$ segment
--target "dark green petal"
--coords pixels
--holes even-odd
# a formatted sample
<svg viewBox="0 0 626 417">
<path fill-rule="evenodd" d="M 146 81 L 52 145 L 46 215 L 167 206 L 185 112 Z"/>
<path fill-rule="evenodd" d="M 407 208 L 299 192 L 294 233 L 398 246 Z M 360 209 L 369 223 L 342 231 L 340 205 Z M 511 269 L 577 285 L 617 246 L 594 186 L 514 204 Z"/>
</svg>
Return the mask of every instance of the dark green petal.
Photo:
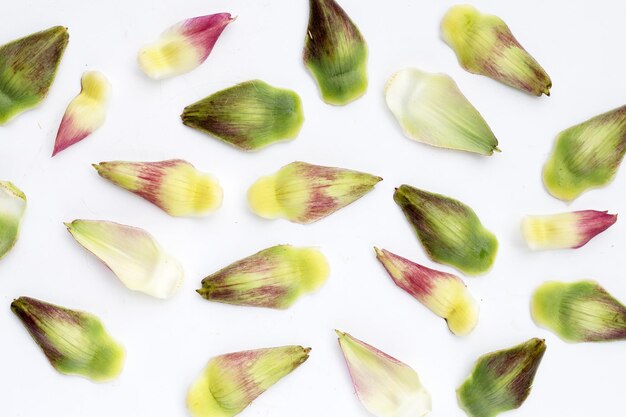
<svg viewBox="0 0 626 417">
<path fill-rule="evenodd" d="M 304 50 L 304 60 L 306 67 L 310 70 L 316 81 L 321 92 L 323 100 L 330 104 L 344 105 L 360 97 L 366 92 L 368 83 L 367 76 L 367 46 L 359 30 L 342 8 L 333 0 L 310 0 L 310 11 L 308 27 Z"/>
<path fill-rule="evenodd" d="M 125 356 L 125 351 L 106 331 L 98 318 L 88 313 L 72 310 L 27 297 L 20 297 L 12 302 L 11 309 L 22 322 L 55 369 L 64 374 L 81 375 L 95 381 L 104 381 L 112 379 L 118 376 L 122 369 Z"/>
<path fill-rule="evenodd" d="M 402 185 L 394 192 L 394 200 L 401 207 L 407 219 L 412 225 L 426 252 L 431 259 L 437 262 L 453 266 L 466 274 L 474 275 L 486 272 L 492 266 L 497 252 L 498 242 L 494 235 L 484 227 L 475 213 L 472 209 L 459 201 L 442 195 L 431 193 L 406 185 Z"/>
<path fill-rule="evenodd" d="M 229 144 L 246 151 L 260 149 L 278 141 L 293 139 L 298 135 L 304 120 L 301 99 L 296 93 L 290 90 L 276 88 L 260 80 L 251 80 L 220 91 L 185 108 L 181 117 L 184 124 L 195 129 L 213 136 Z"/>
<path fill-rule="evenodd" d="M 0 46 L 0 126 L 19 114 L 38 105 L 46 96 L 55 78 L 57 69 L 69 39 L 69 35 L 65 27 L 58 26 L 39 32 Z"/>
<path fill-rule="evenodd" d="M 546 349 L 544 340 L 533 338 L 526 342 L 511 348 L 486 354 L 478 359 L 470 376 L 457 390 L 457 396 L 460 407 L 471 417 L 493 417 L 505 411 L 519 408 L 529 395 L 535 375 Z"/>
</svg>

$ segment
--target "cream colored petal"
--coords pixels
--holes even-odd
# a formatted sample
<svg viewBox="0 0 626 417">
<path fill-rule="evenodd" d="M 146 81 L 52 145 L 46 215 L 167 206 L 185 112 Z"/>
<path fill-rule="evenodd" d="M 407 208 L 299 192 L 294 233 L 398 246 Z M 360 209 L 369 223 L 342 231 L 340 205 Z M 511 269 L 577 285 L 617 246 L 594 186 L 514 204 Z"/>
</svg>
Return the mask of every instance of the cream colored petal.
<svg viewBox="0 0 626 417">
<path fill-rule="evenodd" d="M 343 352 L 357 394 L 362 403 L 369 412 L 378 417 L 421 417 L 431 412 L 431 397 L 422 385 L 416 372 L 407 365 L 346 333 L 337 331 L 339 338 L 339 343 Z"/>
<path fill-rule="evenodd" d="M 68 230 L 76 240 L 80 244 L 95 255 L 113 271 L 124 285 L 133 290 L 139 291 L 158 298 L 168 298 L 174 294 L 182 284 L 184 277 L 184 273 L 181 264 L 165 252 L 149 233 L 141 229 L 105 221 L 76 220 L 71 223 L 67 223 Z"/>
</svg>

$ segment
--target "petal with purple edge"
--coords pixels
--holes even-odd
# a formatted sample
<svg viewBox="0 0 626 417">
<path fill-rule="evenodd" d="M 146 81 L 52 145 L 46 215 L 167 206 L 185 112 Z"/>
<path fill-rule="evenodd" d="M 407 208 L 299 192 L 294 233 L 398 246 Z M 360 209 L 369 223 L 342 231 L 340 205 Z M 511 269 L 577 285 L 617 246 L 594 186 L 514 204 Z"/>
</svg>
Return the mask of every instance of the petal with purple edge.
<svg viewBox="0 0 626 417">
<path fill-rule="evenodd" d="M 469 334 L 476 326 L 478 319 L 478 306 L 463 281 L 455 275 L 431 269 L 383 249 L 374 248 L 378 259 L 396 284 L 415 298 L 437 315 L 445 319 L 451 332 L 460 336 Z"/>
<path fill-rule="evenodd" d="M 335 0 L 310 0 L 309 19 L 303 55 L 304 63 L 316 81 L 323 99 L 327 103 L 335 105 L 345 105 L 365 94 L 368 85 L 367 70 L 367 62 L 368 52 L 367 45 L 359 29 L 347 14 Z"/>
<path fill-rule="evenodd" d="M 524 49 L 513 35 L 507 24 L 497 16 L 482 13 L 472 6 L 468 5 L 455 5 L 448 10 L 442 20 L 441 31 L 443 39 L 453 50 L 457 56 L 459 62 L 464 69 L 472 73 L 487 76 L 504 84 L 537 96 L 544 94 L 549 96 L 552 83 L 550 77 L 534 58 Z"/>
<path fill-rule="evenodd" d="M 253 184 L 248 191 L 248 202 L 253 212 L 262 217 L 271 219 L 278 218 L 284 218 L 295 223 L 306 224 L 317 221 L 354 202 L 372 190 L 382 178 L 366 173 L 341 168 L 327 167 L 297 161 L 283 167 L 273 175 L 262 177 Z"/>
<path fill-rule="evenodd" d="M 556 198 L 566 201 L 572 201 L 588 190 L 605 186 L 613 181 L 626 153 L 626 106 L 622 106 L 599 115 L 569 128 L 558 134 L 552 150 L 543 170 L 543 180 L 546 190 Z"/>
<path fill-rule="evenodd" d="M 54 81 L 59 64 L 69 40 L 67 28 L 59 25 L 46 30 L 35 33 L 0 46 L 0 125 L 3 125 L 21 113 L 40 104 L 47 95 Z"/>
<path fill-rule="evenodd" d="M 307 360 L 311 349 L 300 346 L 284 346 L 282 347 L 268 348 L 238 352 L 216 356 L 210 360 L 200 376 L 196 379 L 188 391 L 187 400 L 187 406 L 192 417 L 231 417 L 240 413 L 255 399 L 269 388 L 298 367 Z"/>
<path fill-rule="evenodd" d="M 278 245 L 263 250 L 255 254 L 240 260 L 208 276 L 202 280 L 202 287 L 196 291 L 207 300 L 236 305 L 252 306 L 279 309 L 286 309 L 298 300 L 302 295 L 316 291 L 325 283 L 329 274 L 329 267 L 326 259 L 320 251 L 312 248 L 301 248 L 288 245 Z"/>
<path fill-rule="evenodd" d="M 192 216 L 196 217 L 205 216 L 215 211 L 222 205 L 223 191 L 217 180 L 210 175 L 199 171 L 189 162 L 180 159 L 154 162 L 134 162 L 118 161 L 104 162 L 93 165 L 99 175 L 118 186 L 134 193 L 154 204 L 172 216 Z"/>
<path fill-rule="evenodd" d="M 617 214 L 610 214 L 606 211 L 584 210 L 573 212 L 539 216 L 526 216 L 522 223 L 522 233 L 529 247 L 534 250 L 561 249 L 571 248 L 576 249 L 586 245 L 590 240 L 610 227 L 617 221 Z"/>
<path fill-rule="evenodd" d="M 618 340 L 626 340 L 626 307 L 595 281 L 584 280 L 570 283 L 557 282 L 553 281 L 545 283 L 538 287 L 532 297 L 531 312 L 534 321 L 539 325 L 552 331 L 562 339 L 571 342 L 598 342 Z"/>
<path fill-rule="evenodd" d="M 109 97 L 111 87 L 107 79 L 102 73 L 95 71 L 86 71 L 81 78 L 81 93 L 71 101 L 67 108 L 60 125 L 56 138 L 52 156 L 53 156 L 87 137 L 96 130 L 103 125 L 106 115 L 106 109 Z"/>
<path fill-rule="evenodd" d="M 227 25 L 236 19 L 228 13 L 219 13 L 210 15 L 191 18 L 178 23 L 166 30 L 156 42 L 143 48 L 139 53 L 138 59 L 140 68 L 151 78 L 158 80 L 186 73 L 201 65 L 208 57 L 218 39 Z"/>
<path fill-rule="evenodd" d="M 97 382 L 112 380 L 117 377 L 122 370 L 125 357 L 124 348 L 115 341 L 107 332 L 98 318 L 88 313 L 72 310 L 28 297 L 21 297 L 11 302 L 11 309 L 20 320 L 44 353 L 53 367 L 62 374 L 80 375 Z"/>
<path fill-rule="evenodd" d="M 457 390 L 457 398 L 460 406 L 469 417 L 494 417 L 503 412 L 521 407 L 530 393 L 533 381 L 546 349 L 545 340 L 534 338 L 516 346 L 482 355 L 476 362 L 471 374 Z"/>
</svg>

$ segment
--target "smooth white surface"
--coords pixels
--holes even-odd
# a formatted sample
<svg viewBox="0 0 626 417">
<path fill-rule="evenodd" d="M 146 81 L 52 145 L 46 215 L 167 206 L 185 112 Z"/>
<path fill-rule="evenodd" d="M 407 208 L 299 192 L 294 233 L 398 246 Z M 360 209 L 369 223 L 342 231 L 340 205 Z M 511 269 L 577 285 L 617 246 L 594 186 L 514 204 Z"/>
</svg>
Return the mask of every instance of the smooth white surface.
<svg viewBox="0 0 626 417">
<path fill-rule="evenodd" d="M 310 360 L 255 401 L 241 416 L 303 417 L 368 415 L 355 396 L 332 329 L 344 330 L 413 366 L 433 397 L 433 417 L 456 417 L 465 415 L 456 405 L 455 388 L 465 379 L 479 354 L 513 345 L 534 336 L 546 337 L 548 348 L 529 399 L 513 416 L 619 416 L 624 408 L 625 343 L 569 345 L 532 323 L 528 309 L 530 294 L 543 280 L 597 279 L 618 298 L 626 301 L 626 274 L 620 266 L 626 249 L 625 219 L 578 251 L 531 253 L 520 239 L 519 222 L 524 214 L 583 209 L 606 209 L 626 215 L 626 172 L 622 171 L 610 187 L 586 193 L 569 206 L 547 195 L 540 180 L 541 169 L 558 131 L 624 103 L 626 63 L 623 47 L 625 3 L 613 1 L 472 1 L 479 9 L 499 15 L 553 78 L 552 97 L 535 98 L 462 70 L 451 50 L 438 37 L 439 20 L 452 1 L 387 0 L 383 1 L 341 0 L 342 5 L 361 29 L 370 47 L 368 94 L 352 104 L 339 108 L 325 105 L 300 59 L 309 10 L 306 0 L 241 0 L 133 1 L 24 0 L 3 2 L 0 18 L 0 43 L 58 24 L 69 26 L 70 43 L 49 97 L 42 105 L 0 128 L 0 178 L 12 181 L 27 194 L 29 204 L 19 243 L 0 265 L 0 415 L 34 417 L 185 416 L 185 390 L 212 355 L 251 348 L 295 344 L 313 346 Z M 453 196 L 473 207 L 483 221 L 499 238 L 501 248 L 494 267 L 486 276 L 465 279 L 480 303 L 481 317 L 477 329 L 466 339 L 452 336 L 443 322 L 392 283 L 374 257 L 374 244 L 435 268 L 451 271 L 429 261 L 392 197 L 393 188 L 404 183 Z M 382 90 L 388 75 L 407 66 L 448 73 L 491 125 L 504 151 L 490 158 L 432 148 L 406 139 L 385 105 Z M 178 117 L 184 106 L 220 89 L 253 78 L 296 90 L 303 99 L 306 121 L 298 139 L 249 155 L 183 126 Z M 326 286 L 286 311 L 271 311 L 209 303 L 195 293 L 201 278 L 233 261 L 276 243 L 319 246 L 328 257 L 333 272 Z M 56 373 L 9 309 L 10 300 L 23 294 L 96 314 L 127 349 L 127 364 L 119 380 L 104 385 Z M 252 181 L 294 160 L 364 170 L 385 178 L 367 197 L 311 226 L 259 219 L 246 208 L 245 193 Z M 73 241 L 61 223 L 75 218 L 106 219 L 145 228 L 184 264 L 188 278 L 179 294 L 167 302 L 127 290 L 104 266 Z M 218 177 L 225 191 L 223 209 L 207 219 L 177 219 L 100 178 L 89 164 L 109 160 L 157 160 L 181 157 Z M 206 63 L 191 73 L 161 82 L 150 81 L 136 66 L 136 52 L 170 25 L 188 17 L 225 11 L 239 16 L 224 32 Z M 102 70 L 114 85 L 108 121 L 96 134 L 51 159 L 54 138 L 66 105 L 78 93 L 84 69 Z"/>
</svg>

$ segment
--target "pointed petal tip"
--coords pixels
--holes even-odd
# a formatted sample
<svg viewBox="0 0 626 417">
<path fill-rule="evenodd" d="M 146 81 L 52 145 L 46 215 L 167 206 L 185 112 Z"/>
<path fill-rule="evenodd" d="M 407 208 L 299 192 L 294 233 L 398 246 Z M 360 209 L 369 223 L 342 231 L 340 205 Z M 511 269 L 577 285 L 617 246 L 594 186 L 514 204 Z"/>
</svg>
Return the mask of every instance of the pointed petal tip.
<svg viewBox="0 0 626 417">
<path fill-rule="evenodd" d="M 284 218 L 295 223 L 304 224 L 309 224 L 324 218 L 354 202 L 373 190 L 375 185 L 379 182 L 378 177 L 366 173 L 343 168 L 329 167 L 296 161 L 282 167 L 273 174 L 259 178 L 248 190 L 248 201 L 250 209 L 256 214 L 267 219 Z M 280 193 L 277 189 L 278 183 L 285 192 Z"/>
<path fill-rule="evenodd" d="M 23 297 L 20 297 L 13 299 L 10 305 L 10 309 L 15 313 L 20 309 L 22 300 Z"/>
<path fill-rule="evenodd" d="M 183 124 L 191 128 L 207 134 L 229 145 L 245 152 L 261 150 L 273 144 L 294 140 L 300 133 L 304 120 L 304 115 L 301 98 L 295 91 L 271 85 L 261 80 L 255 79 L 240 83 L 231 87 L 218 91 L 192 104 L 185 107 L 181 116 Z"/>
<path fill-rule="evenodd" d="M 292 306 L 301 296 L 317 291 L 326 281 L 329 274 L 329 267 L 326 259 L 322 253 L 314 249 L 303 247 L 294 247 L 290 245 L 277 245 L 262 250 L 257 253 L 235 262 L 208 276 L 202 280 L 202 289 L 198 291 L 203 298 L 212 301 L 236 305 L 271 308 L 276 309 L 286 309 Z"/>
<path fill-rule="evenodd" d="M 368 87 L 367 64 L 368 50 L 367 45 L 358 28 L 342 8 L 334 0 L 328 1 L 310 1 L 310 10 L 303 55 L 304 63 L 316 82 L 323 101 L 331 105 L 345 105 L 365 95 Z"/>
<path fill-rule="evenodd" d="M 547 96 L 548 97 L 549 97 L 551 93 L 550 94 L 550 90 L 551 86 L 548 86 L 544 88 L 539 95 L 543 94 Z"/>
<path fill-rule="evenodd" d="M 60 134 L 60 131 L 57 135 L 51 156 L 51 158 L 55 157 L 57 155 L 67 149 L 71 144 L 72 143 L 66 140 L 62 140 L 59 138 Z M 65 116 L 61 123 L 62 127 L 65 123 Z"/>
<path fill-rule="evenodd" d="M 385 99 L 387 105 L 405 136 L 415 141 L 441 148 L 474 153 L 486 156 L 493 155 L 493 148 L 497 146 L 498 142 L 490 127 L 478 111 L 462 93 L 455 81 L 446 74 L 425 72 L 415 68 L 406 68 L 392 75 L 386 86 Z"/>
</svg>

